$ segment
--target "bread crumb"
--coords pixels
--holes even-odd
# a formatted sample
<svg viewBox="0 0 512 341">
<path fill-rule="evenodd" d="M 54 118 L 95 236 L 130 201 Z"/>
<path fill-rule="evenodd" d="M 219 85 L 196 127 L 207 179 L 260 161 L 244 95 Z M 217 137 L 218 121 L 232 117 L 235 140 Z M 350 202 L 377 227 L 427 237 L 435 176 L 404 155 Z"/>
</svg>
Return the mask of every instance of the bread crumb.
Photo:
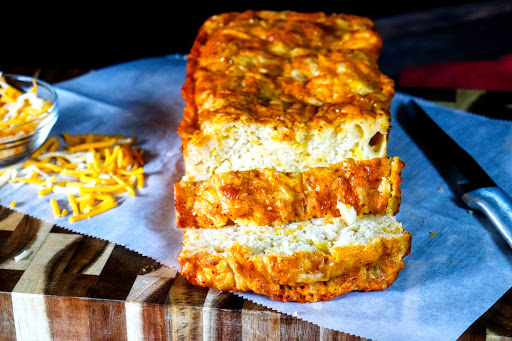
<svg viewBox="0 0 512 341">
<path fill-rule="evenodd" d="M 442 187 L 438 187 L 438 191 L 441 192 L 445 191 L 444 190 L 444 188 Z"/>
<path fill-rule="evenodd" d="M 437 233 L 432 231 L 431 230 L 430 235 L 431 238 L 435 236 L 436 234 Z"/>
</svg>

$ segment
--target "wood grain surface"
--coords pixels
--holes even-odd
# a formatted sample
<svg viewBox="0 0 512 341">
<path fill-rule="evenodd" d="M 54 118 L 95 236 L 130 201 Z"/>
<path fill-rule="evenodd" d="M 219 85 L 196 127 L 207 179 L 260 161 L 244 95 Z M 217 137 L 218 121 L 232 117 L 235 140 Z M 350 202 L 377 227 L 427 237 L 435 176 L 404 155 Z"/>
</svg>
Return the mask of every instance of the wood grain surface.
<svg viewBox="0 0 512 341">
<path fill-rule="evenodd" d="M 366 340 L 359 337 L 324 328 L 266 308 L 245 300 L 234 294 L 195 286 L 174 270 L 113 243 L 78 234 L 0 206 L 0 340 L 265 340 Z M 459 340 L 512 340 L 512 290 L 510 290 L 461 336 Z M 444 91 L 441 97 L 436 93 L 438 102 L 458 107 L 474 105 L 484 94 L 477 96 L 473 93 L 455 91 L 448 93 Z M 40 71 L 31 74 L 26 69 L 24 74 L 35 75 L 50 82 L 65 79 L 60 72 Z M 26 250 L 30 252 L 26 258 L 17 261 L 13 258 Z M 72 77 L 79 75 L 82 71 L 67 73 Z M 428 91 L 424 91 L 425 97 L 430 100 Z"/>
</svg>

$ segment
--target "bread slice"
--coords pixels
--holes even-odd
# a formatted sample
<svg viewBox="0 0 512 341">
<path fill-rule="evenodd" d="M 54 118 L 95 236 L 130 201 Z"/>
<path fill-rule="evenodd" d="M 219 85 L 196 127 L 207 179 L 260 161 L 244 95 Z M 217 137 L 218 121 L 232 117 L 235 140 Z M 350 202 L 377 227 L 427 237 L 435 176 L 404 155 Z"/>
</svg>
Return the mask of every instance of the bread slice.
<svg viewBox="0 0 512 341">
<path fill-rule="evenodd" d="M 404 257 L 410 253 L 411 243 L 411 236 L 391 214 L 376 216 L 362 216 L 350 221 L 340 218 L 317 218 L 306 221 L 286 224 L 279 227 L 271 226 L 242 226 L 234 225 L 216 229 L 198 229 L 190 228 L 185 230 L 185 239 L 179 259 L 183 274 L 191 282 L 196 285 L 238 292 L 251 291 L 268 296 L 273 299 L 283 301 L 312 302 L 329 300 L 342 294 L 352 291 L 384 290 L 393 283 L 404 266 Z"/>
<path fill-rule="evenodd" d="M 208 179 L 212 174 L 238 170 L 266 168 L 289 172 L 300 172 L 308 169 L 340 162 L 348 158 L 367 159 L 385 156 L 390 125 L 390 102 L 394 94 L 393 81 L 381 73 L 376 62 L 383 42 L 369 19 L 352 15 L 336 14 L 259 11 L 247 11 L 240 13 L 227 13 L 209 18 L 200 29 L 188 58 L 188 70 L 182 92 L 186 104 L 184 118 L 178 129 L 181 139 L 186 170 L 185 180 L 192 181 Z"/>
<path fill-rule="evenodd" d="M 174 193 L 177 227 L 182 228 L 218 228 L 229 224 L 246 225 L 279 225 L 321 217 L 338 217 L 351 212 L 355 215 L 368 214 L 378 215 L 398 212 L 401 198 L 400 186 L 401 180 L 400 173 L 405 164 L 397 157 L 358 161 L 351 158 L 327 167 L 315 167 L 303 172 L 287 173 L 269 169 L 256 169 L 244 171 L 234 171 L 213 175 L 207 180 L 192 182 L 184 181 L 174 184 Z"/>
</svg>

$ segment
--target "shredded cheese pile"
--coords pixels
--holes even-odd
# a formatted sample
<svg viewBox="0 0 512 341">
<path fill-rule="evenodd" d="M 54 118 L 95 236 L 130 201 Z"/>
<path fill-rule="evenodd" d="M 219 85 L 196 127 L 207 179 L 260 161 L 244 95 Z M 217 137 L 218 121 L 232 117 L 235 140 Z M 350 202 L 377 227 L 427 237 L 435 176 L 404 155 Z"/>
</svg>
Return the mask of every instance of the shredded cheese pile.
<svg viewBox="0 0 512 341">
<path fill-rule="evenodd" d="M 33 79 L 33 85 L 29 91 L 23 93 L 7 83 L 2 73 L 0 71 L 0 143 L 12 141 L 20 138 L 29 134 L 35 130 L 39 121 L 46 116 L 51 105 L 52 104 L 37 96 L 37 83 Z"/>
<path fill-rule="evenodd" d="M 74 222 L 97 215 L 117 206 L 118 194 L 127 193 L 132 196 L 136 195 L 136 190 L 144 185 L 143 153 L 132 146 L 136 139 L 122 136 L 100 135 L 91 134 L 74 136 L 64 133 L 65 149 L 59 149 L 60 142 L 55 136 L 51 137 L 25 161 L 6 168 L 0 171 L 0 186 L 10 183 L 32 184 L 40 187 L 39 195 L 44 196 L 52 193 L 65 194 L 68 208 L 61 209 L 57 200 L 53 197 L 49 200 L 51 210 L 56 218 L 64 217 L 71 213 L 69 221 Z"/>
</svg>

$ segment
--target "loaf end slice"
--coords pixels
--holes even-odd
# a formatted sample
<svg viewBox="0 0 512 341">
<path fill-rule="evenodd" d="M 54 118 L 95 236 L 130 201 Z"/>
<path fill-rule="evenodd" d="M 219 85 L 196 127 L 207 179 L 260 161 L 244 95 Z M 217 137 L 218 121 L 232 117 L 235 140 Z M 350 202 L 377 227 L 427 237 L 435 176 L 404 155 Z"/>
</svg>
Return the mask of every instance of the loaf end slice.
<svg viewBox="0 0 512 341">
<path fill-rule="evenodd" d="M 244 226 L 231 226 L 218 229 L 186 229 L 184 245 L 179 257 L 182 273 L 191 283 L 201 286 L 236 292 L 252 291 L 280 301 L 312 302 L 329 300 L 351 291 L 385 290 L 393 283 L 404 266 L 404 258 L 410 253 L 412 237 L 391 214 L 382 216 L 364 216 L 349 224 L 340 219 L 329 220 L 321 218 L 285 225 L 279 228 L 268 226 L 261 226 L 257 228 Z"/>
</svg>

